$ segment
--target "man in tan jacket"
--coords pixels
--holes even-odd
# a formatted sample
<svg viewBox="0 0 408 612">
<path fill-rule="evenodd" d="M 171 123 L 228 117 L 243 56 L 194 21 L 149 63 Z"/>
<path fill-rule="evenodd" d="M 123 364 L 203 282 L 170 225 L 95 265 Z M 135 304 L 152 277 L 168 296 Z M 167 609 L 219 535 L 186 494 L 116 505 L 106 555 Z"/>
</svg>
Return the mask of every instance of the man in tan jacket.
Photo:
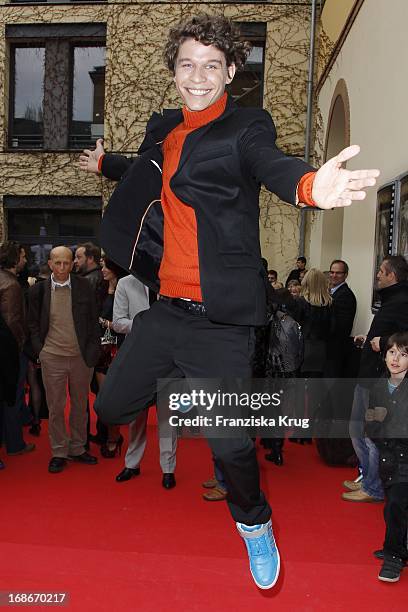
<svg viewBox="0 0 408 612">
<path fill-rule="evenodd" d="M 54 473 L 60 472 L 66 467 L 67 459 L 87 464 L 97 464 L 97 459 L 85 451 L 87 420 L 87 402 L 89 386 L 94 366 L 98 360 L 100 348 L 98 314 L 93 289 L 86 279 L 71 275 L 73 264 L 73 256 L 69 247 L 59 246 L 52 249 L 48 263 L 52 273 L 50 279 L 33 287 L 29 296 L 29 325 L 32 345 L 41 362 L 44 384 L 49 412 L 49 433 L 52 455 L 49 465 L 49 472 Z M 66 390 L 68 384 L 70 398 L 69 435 L 66 429 L 65 420 Z"/>
</svg>

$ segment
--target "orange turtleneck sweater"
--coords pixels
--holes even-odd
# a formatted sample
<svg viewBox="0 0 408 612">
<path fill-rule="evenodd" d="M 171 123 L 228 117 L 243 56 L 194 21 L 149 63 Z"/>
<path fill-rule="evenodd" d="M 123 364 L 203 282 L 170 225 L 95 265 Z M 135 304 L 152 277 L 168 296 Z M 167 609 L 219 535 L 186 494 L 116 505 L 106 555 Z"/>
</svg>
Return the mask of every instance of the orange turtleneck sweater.
<svg viewBox="0 0 408 612">
<path fill-rule="evenodd" d="M 178 167 L 184 142 L 189 133 L 218 118 L 224 112 L 228 95 L 224 93 L 222 97 L 207 108 L 201 111 L 190 111 L 184 106 L 183 111 L 184 121 L 169 133 L 163 144 L 164 161 L 163 166 L 163 183 L 161 199 L 164 216 L 164 247 L 163 256 L 159 272 L 160 284 L 160 293 L 165 296 L 191 299 L 197 301 L 202 301 L 202 296 L 200 284 L 196 218 L 194 209 L 177 198 L 170 188 L 170 181 Z M 303 176 L 298 185 L 298 191 L 299 201 L 312 206 L 315 205 L 311 197 L 311 190 L 315 172 Z"/>
<path fill-rule="evenodd" d="M 164 252 L 159 272 L 160 284 L 160 293 L 166 296 L 187 298 L 197 301 L 202 301 L 199 273 L 199 266 L 197 236 L 197 225 L 194 209 L 180 201 L 170 189 L 170 180 L 178 168 L 183 145 L 188 134 L 197 129 L 218 118 L 225 110 L 227 96 L 226 92 L 222 97 L 207 108 L 201 111 L 190 111 L 184 106 L 183 111 L 184 122 L 178 125 L 166 138 L 163 144 L 163 184 L 161 198 L 164 217 Z"/>
</svg>

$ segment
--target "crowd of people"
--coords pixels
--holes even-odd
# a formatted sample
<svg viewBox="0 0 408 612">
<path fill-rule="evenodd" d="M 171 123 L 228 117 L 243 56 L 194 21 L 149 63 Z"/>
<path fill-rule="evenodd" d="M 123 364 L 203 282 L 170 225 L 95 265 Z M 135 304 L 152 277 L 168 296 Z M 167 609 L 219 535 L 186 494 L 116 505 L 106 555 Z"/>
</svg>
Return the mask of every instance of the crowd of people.
<svg viewBox="0 0 408 612">
<path fill-rule="evenodd" d="M 74 251 L 62 245 L 51 249 L 47 268 L 42 267 L 36 277 L 28 277 L 26 249 L 17 243 L 7 242 L 0 246 L 0 327 L 2 343 L 1 413 L 1 439 L 8 455 L 25 454 L 35 450 L 35 444 L 24 440 L 23 423 L 28 424 L 31 437 L 41 434 L 40 412 L 47 417 L 51 454 L 48 471 L 55 474 L 65 469 L 69 460 L 93 466 L 99 460 L 89 452 L 90 443 L 100 446 L 100 456 L 107 459 L 120 455 L 124 439 L 119 425 L 105 424 L 98 416 L 95 433 L 90 433 L 89 388 L 97 395 L 109 368 L 126 335 L 130 333 L 135 316 L 148 308 L 157 296 L 132 275 L 127 274 L 91 243 L 80 244 Z M 302 360 L 297 370 L 290 372 L 270 362 L 270 347 L 279 344 L 279 339 L 271 337 L 271 325 L 258 329 L 253 375 L 257 377 L 295 376 L 307 379 L 357 377 L 350 415 L 350 433 L 359 468 L 357 478 L 344 481 L 343 500 L 357 502 L 381 502 L 385 499 L 386 536 L 383 549 L 373 553 L 382 559 L 387 550 L 393 554 L 384 577 L 394 580 L 404 566 L 407 556 L 406 543 L 408 468 L 408 422 L 405 374 L 408 368 L 408 264 L 402 256 L 390 256 L 382 262 L 377 275 L 377 288 L 383 301 L 366 335 L 351 336 L 357 305 L 356 297 L 347 283 L 349 268 L 344 259 L 333 260 L 327 273 L 314 268 L 307 270 L 305 257 L 297 259 L 297 268 L 291 271 L 285 284 L 279 284 L 275 270 L 268 270 L 268 302 L 271 320 L 279 312 L 296 321 L 301 331 L 303 346 Z M 167 427 L 169 413 L 159 403 L 157 407 L 160 465 L 163 473 L 162 484 L 167 490 L 176 486 L 175 475 L 178 429 Z M 128 426 L 128 446 L 123 470 L 115 477 L 118 483 L 138 476 L 145 447 L 148 410 L 144 410 Z M 224 501 L 227 497 L 227 484 L 215 460 L 213 477 L 203 483 L 205 501 Z M 261 439 L 268 452 L 264 457 L 279 466 L 283 465 L 283 438 Z M 350 368 L 354 343 L 360 349 L 359 370 Z M 70 401 L 68 432 L 65 423 L 67 381 Z M 292 436 L 289 441 L 301 443 L 311 442 L 310 438 Z M 345 453 L 337 460 L 350 463 L 352 458 Z M 313 393 L 309 393 L 309 403 L 313 404 Z"/>
</svg>

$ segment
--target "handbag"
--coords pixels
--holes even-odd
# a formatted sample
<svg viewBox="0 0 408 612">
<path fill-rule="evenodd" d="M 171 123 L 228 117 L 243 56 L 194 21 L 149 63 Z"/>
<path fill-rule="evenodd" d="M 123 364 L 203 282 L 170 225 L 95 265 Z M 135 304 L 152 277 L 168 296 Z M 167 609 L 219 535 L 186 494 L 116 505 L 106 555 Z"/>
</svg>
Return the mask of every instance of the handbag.
<svg viewBox="0 0 408 612">
<path fill-rule="evenodd" d="M 111 363 L 117 352 L 117 341 L 118 339 L 116 335 L 112 333 L 109 327 L 107 327 L 104 334 L 101 338 L 101 356 L 97 365 L 97 367 L 102 368 L 108 368 Z"/>
</svg>

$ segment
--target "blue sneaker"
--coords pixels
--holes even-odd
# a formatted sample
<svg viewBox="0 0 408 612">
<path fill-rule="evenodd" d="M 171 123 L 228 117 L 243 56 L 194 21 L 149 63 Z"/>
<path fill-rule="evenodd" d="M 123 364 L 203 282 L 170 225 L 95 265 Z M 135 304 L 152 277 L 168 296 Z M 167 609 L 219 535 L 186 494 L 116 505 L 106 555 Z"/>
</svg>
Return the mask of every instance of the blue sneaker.
<svg viewBox="0 0 408 612">
<path fill-rule="evenodd" d="M 194 406 L 193 403 L 190 403 L 186 405 L 184 405 L 179 402 L 177 406 L 178 407 L 174 407 L 171 409 L 179 412 L 185 414 L 191 411 Z"/>
<path fill-rule="evenodd" d="M 244 540 L 246 545 L 249 558 L 251 574 L 257 586 L 262 589 L 268 589 L 273 587 L 278 580 L 280 568 L 280 558 L 273 534 L 271 520 L 267 523 L 253 526 L 248 526 L 241 523 L 236 523 L 239 533 Z"/>
</svg>

